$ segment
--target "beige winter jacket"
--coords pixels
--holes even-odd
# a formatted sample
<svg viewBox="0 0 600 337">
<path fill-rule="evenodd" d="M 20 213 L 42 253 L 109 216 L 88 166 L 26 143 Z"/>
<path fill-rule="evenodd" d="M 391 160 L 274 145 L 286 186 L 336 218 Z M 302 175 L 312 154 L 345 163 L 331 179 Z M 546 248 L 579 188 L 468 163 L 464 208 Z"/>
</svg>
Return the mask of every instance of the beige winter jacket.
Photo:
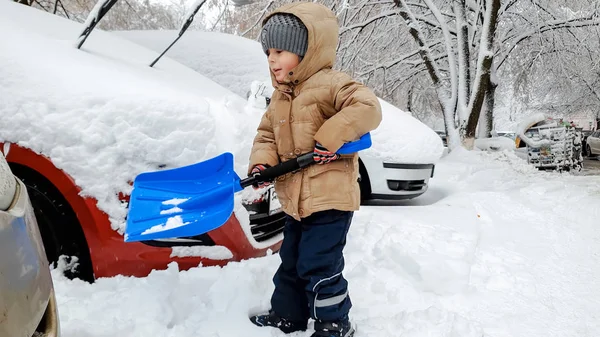
<svg viewBox="0 0 600 337">
<path fill-rule="evenodd" d="M 316 140 L 330 151 L 335 152 L 346 142 L 352 141 L 377 127 L 381 121 L 381 108 L 377 98 L 370 89 L 343 73 L 332 70 L 336 56 L 339 29 L 336 16 L 325 6 L 314 3 L 291 3 L 271 13 L 290 13 L 302 20 L 308 30 L 308 48 L 304 58 L 286 77 L 285 83 L 277 83 L 272 73 L 271 76 L 275 90 L 269 107 L 263 116 L 258 128 L 251 153 L 249 171 L 257 164 L 267 164 L 271 166 L 296 157 L 301 154 L 313 151 Z M 295 173 L 291 173 L 277 179 L 275 189 L 285 212 L 298 220 L 318 211 L 333 209 L 349 211 L 358 210 L 360 203 L 360 192 L 358 184 L 358 154 L 342 156 L 339 160 L 321 165 L 313 165 Z"/>
</svg>

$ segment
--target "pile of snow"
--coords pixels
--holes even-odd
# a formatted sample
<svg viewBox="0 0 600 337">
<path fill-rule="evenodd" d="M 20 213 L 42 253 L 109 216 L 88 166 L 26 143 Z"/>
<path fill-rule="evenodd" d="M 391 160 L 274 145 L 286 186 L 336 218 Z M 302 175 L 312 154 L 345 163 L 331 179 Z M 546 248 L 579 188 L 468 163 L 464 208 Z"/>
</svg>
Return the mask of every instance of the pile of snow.
<svg viewBox="0 0 600 337">
<path fill-rule="evenodd" d="M 515 141 L 507 137 L 499 136 L 500 137 L 483 138 L 475 139 L 475 148 L 484 151 L 505 151 L 503 150 L 514 151 L 516 148 Z"/>
<path fill-rule="evenodd" d="M 266 97 L 270 97 L 273 90 L 269 74 L 267 59 L 258 42 L 234 35 L 220 33 L 191 31 L 186 33 L 166 55 L 184 64 L 224 86 L 246 97 L 246 93 L 255 85 L 271 88 L 260 93 Z M 361 152 L 361 155 L 377 158 L 387 162 L 410 163 L 436 163 L 444 152 L 443 144 L 439 136 L 430 128 L 407 113 L 380 99 L 383 110 L 383 121 L 377 130 L 372 133 L 373 145 L 371 149 Z M 176 33 L 159 31 L 118 32 L 126 38 L 160 52 L 171 42 Z M 249 100 L 255 99 L 250 95 Z"/>
<path fill-rule="evenodd" d="M 433 201 L 430 205 L 395 207 L 363 207 L 356 213 L 348 236 L 345 271 L 353 304 L 350 317 L 358 326 L 356 337 L 379 336 L 495 337 L 516 336 L 538 337 L 595 336 L 600 329 L 597 314 L 600 310 L 600 233 L 597 228 L 600 211 L 600 177 L 539 172 L 510 152 L 468 152 L 459 148 L 440 161 L 425 197 Z M 145 278 L 118 277 L 98 280 L 94 285 L 65 279 L 58 268 L 53 271 L 63 337 L 148 336 L 178 337 L 183 336 L 257 337 L 274 336 L 309 337 L 312 331 L 286 335 L 272 328 L 257 328 L 248 321 L 248 315 L 267 309 L 273 287 L 271 279 L 280 261 L 278 254 L 219 267 L 196 268 L 180 272 L 174 263 L 167 270 L 154 272 Z"/>
<path fill-rule="evenodd" d="M 267 59 L 259 43 L 253 40 L 242 37 L 224 33 L 187 30 L 183 35 L 163 57 L 179 61 L 244 98 L 250 89 L 251 81 L 268 76 L 268 64 Z M 150 30 L 146 31 L 116 31 L 115 33 L 136 43 L 147 47 L 157 52 L 162 52 L 177 36 L 179 32 L 174 30 Z M 156 65 L 163 63 L 162 58 Z"/>
<path fill-rule="evenodd" d="M 156 57 L 156 53 L 112 34 L 99 30 L 94 30 L 80 51 L 73 45 L 82 28 L 81 24 L 35 9 L 8 1 L 1 1 L 0 6 L 0 114 L 6 117 L 0 124 L 0 141 L 15 143 L 51 158 L 55 165 L 69 174 L 82 189 L 82 194 L 96 198 L 100 209 L 109 215 L 113 228 L 123 230 L 126 211 L 117 196 L 118 192 L 130 192 L 130 183 L 138 173 L 157 170 L 161 164 L 169 168 L 183 166 L 205 160 L 227 151 L 233 152 L 236 162 L 235 169 L 241 175 L 245 175 L 251 142 L 261 112 L 247 107 L 247 102 L 234 93 L 175 61 L 165 59 L 151 69 L 147 64 Z"/>
</svg>

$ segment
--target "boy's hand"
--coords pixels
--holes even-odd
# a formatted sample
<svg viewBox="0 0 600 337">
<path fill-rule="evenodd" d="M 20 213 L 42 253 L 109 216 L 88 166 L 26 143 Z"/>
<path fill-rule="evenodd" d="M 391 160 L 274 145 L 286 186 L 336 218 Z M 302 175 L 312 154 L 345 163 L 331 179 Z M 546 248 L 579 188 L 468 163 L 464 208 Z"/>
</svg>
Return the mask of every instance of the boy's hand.
<svg viewBox="0 0 600 337">
<path fill-rule="evenodd" d="M 318 164 L 325 164 L 338 159 L 341 158 L 339 154 L 328 151 L 324 146 L 317 142 L 314 149 L 313 156 L 314 161 Z"/>
<path fill-rule="evenodd" d="M 271 166 L 264 164 L 259 164 L 255 166 L 254 166 L 252 170 L 251 171 L 251 175 L 254 176 L 259 176 L 262 171 Z M 252 185 L 255 190 L 258 189 L 269 186 L 271 183 L 271 181 L 258 181 Z"/>
</svg>

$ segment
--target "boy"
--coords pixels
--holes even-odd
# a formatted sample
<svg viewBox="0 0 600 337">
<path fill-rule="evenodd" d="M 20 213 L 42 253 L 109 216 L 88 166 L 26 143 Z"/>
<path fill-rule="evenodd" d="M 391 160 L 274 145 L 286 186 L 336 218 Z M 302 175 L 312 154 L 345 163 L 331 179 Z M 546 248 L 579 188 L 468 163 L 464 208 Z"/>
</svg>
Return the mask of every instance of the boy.
<svg viewBox="0 0 600 337">
<path fill-rule="evenodd" d="M 353 212 L 359 208 L 360 194 L 358 183 L 358 154 L 340 156 L 336 152 L 344 143 L 355 140 L 378 126 L 381 121 L 381 109 L 377 97 L 366 87 L 352 80 L 348 75 L 332 70 L 336 55 L 339 28 L 335 15 L 324 6 L 314 3 L 292 3 L 272 12 L 263 22 L 261 42 L 268 59 L 273 84 L 276 89 L 272 96 L 270 104 L 259 125 L 250 157 L 249 174 L 256 174 L 268 167 L 286 161 L 304 153 L 313 152 L 313 157 L 318 164 L 278 178 L 274 185 L 286 217 L 283 242 L 279 253 L 282 261 L 273 279 L 275 286 L 269 313 L 250 317 L 255 325 L 277 327 L 285 333 L 306 330 L 309 317 L 315 320 L 313 337 L 350 337 L 354 332 L 348 317 L 351 304 L 347 288 L 347 282 L 342 275 L 344 264 L 343 251 Z"/>
</svg>

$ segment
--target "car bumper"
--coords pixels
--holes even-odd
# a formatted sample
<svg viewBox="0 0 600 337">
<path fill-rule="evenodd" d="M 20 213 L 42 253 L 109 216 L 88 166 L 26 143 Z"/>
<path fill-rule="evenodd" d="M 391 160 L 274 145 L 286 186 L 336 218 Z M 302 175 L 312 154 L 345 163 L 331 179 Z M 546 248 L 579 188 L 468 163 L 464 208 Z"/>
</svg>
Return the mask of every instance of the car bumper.
<svg viewBox="0 0 600 337">
<path fill-rule="evenodd" d="M 429 179 L 434 176 L 435 164 L 415 164 L 385 163 L 373 161 L 367 164 L 363 161 L 367 170 L 371 187 L 371 192 L 370 199 L 395 200 L 409 199 L 414 198 L 426 192 L 428 187 Z"/>
</svg>

